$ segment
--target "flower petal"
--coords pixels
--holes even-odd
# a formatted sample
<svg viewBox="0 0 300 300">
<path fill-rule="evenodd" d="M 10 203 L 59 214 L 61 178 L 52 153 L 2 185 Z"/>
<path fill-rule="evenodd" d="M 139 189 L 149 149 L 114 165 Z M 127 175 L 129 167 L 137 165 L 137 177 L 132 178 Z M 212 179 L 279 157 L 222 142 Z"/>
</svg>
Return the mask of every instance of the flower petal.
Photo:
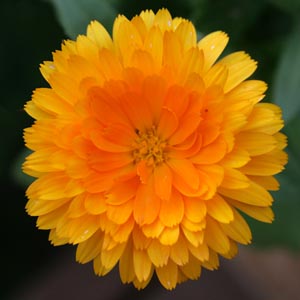
<svg viewBox="0 0 300 300">
<path fill-rule="evenodd" d="M 220 31 L 217 31 L 207 35 L 198 42 L 198 47 L 203 50 L 204 56 L 204 71 L 207 71 L 215 62 L 221 53 L 222 53 L 228 42 L 228 37 L 225 33 Z"/>
<path fill-rule="evenodd" d="M 180 232 L 179 230 L 179 226 L 174 226 L 172 227 L 165 227 L 159 237 L 159 241 L 164 245 L 171 245 L 175 244 L 178 240 Z"/>
<path fill-rule="evenodd" d="M 251 59 L 249 55 L 241 51 L 242 52 L 236 52 L 228 55 L 219 61 L 220 64 L 225 64 L 228 68 L 228 78 L 225 85 L 224 89 L 225 93 L 231 90 L 248 77 L 253 74 L 257 67 L 257 63 L 253 60 Z"/>
<path fill-rule="evenodd" d="M 171 160 L 167 161 L 167 165 L 170 167 L 173 172 L 173 176 L 179 177 L 182 180 L 193 189 L 195 189 L 196 190 L 199 186 L 199 176 L 197 171 L 193 164 L 188 160 L 186 159 L 169 159 Z"/>
<path fill-rule="evenodd" d="M 147 280 L 151 272 L 151 268 L 152 264 L 146 251 L 144 250 L 138 250 L 134 248 L 133 251 L 133 261 L 134 269 L 136 276 L 139 281 L 142 281 Z"/>
<path fill-rule="evenodd" d="M 207 209 L 206 210 L 206 205 L 204 201 L 200 199 L 189 197 L 185 197 L 184 200 L 185 207 L 184 210 L 185 216 L 191 221 L 197 223 L 197 222 L 201 222 L 206 215 Z"/>
<path fill-rule="evenodd" d="M 249 244 L 251 240 L 252 237 L 251 232 L 247 223 L 241 215 L 234 209 L 233 208 L 234 218 L 232 222 L 228 224 L 224 224 L 220 223 L 220 225 L 223 231 L 232 239 L 242 244 Z"/>
<path fill-rule="evenodd" d="M 171 196 L 172 188 L 172 173 L 169 168 L 166 164 L 162 164 L 155 167 L 154 172 L 154 186 L 156 195 L 162 199 L 162 200 L 169 201 Z"/>
<path fill-rule="evenodd" d="M 222 223 L 230 223 L 233 219 L 233 212 L 230 205 L 219 195 L 217 193 L 213 198 L 206 202 L 207 212 L 208 214 L 216 220 Z"/>
<path fill-rule="evenodd" d="M 169 258 L 170 252 L 170 246 L 162 245 L 157 239 L 153 239 L 150 244 L 148 248 L 147 247 L 147 252 L 152 263 L 157 267 L 161 267 L 167 264 Z"/>
<path fill-rule="evenodd" d="M 175 132 L 179 125 L 179 121 L 175 113 L 170 109 L 166 107 L 163 107 L 162 110 L 162 114 L 159 121 L 157 129 L 157 134 L 163 139 L 167 139 Z"/>
<path fill-rule="evenodd" d="M 167 264 L 164 266 L 156 268 L 156 273 L 158 278 L 161 283 L 166 289 L 171 290 L 175 288 L 177 283 L 178 269 L 177 265 L 171 260 L 169 260 Z"/>
<path fill-rule="evenodd" d="M 135 277 L 134 267 L 133 262 L 133 249 L 132 242 L 129 241 L 120 258 L 119 267 L 120 276 L 123 283 L 127 283 L 132 282 Z"/>
<path fill-rule="evenodd" d="M 218 138 L 210 144 L 200 150 L 199 153 L 192 157 L 192 161 L 197 164 L 212 164 L 217 162 L 221 160 L 226 154 L 227 150 L 227 146 L 226 142 L 222 136 Z"/>
<path fill-rule="evenodd" d="M 220 194 L 229 198 L 239 201 L 243 203 L 260 206 L 263 207 L 270 206 L 273 201 L 273 199 L 269 192 L 259 185 L 251 181 L 249 187 L 241 189 L 237 189 L 233 190 L 231 189 L 219 188 L 219 190 Z"/>
<path fill-rule="evenodd" d="M 205 231 L 205 240 L 210 248 L 211 248 L 218 253 L 219 253 L 223 254 L 228 252 L 230 248 L 230 245 L 229 240 L 226 234 L 222 230 L 217 222 L 213 219 L 209 217 L 207 217 L 207 225 Z"/>
<path fill-rule="evenodd" d="M 135 194 L 138 187 L 139 182 L 135 176 L 134 178 L 123 182 L 119 182 L 113 186 L 111 190 L 106 194 L 106 203 L 109 204 L 114 205 L 118 205 L 122 204 L 126 202 L 130 199 L 134 197 Z"/>
<path fill-rule="evenodd" d="M 120 205 L 107 205 L 107 217 L 112 221 L 117 224 L 123 224 L 128 220 L 131 215 L 133 211 L 133 201 L 132 199 Z"/>
<path fill-rule="evenodd" d="M 171 227 L 180 223 L 183 217 L 184 213 L 184 205 L 182 197 L 176 190 L 173 190 L 171 198 L 167 201 L 161 201 L 161 207 L 159 215 L 160 219 L 165 226 Z"/>
<path fill-rule="evenodd" d="M 93 41 L 100 49 L 103 48 L 112 49 L 113 45 L 112 40 L 109 34 L 103 26 L 102 24 L 96 21 L 92 21 L 89 25 L 87 29 L 87 37 Z"/>
<path fill-rule="evenodd" d="M 136 196 L 134 202 L 133 214 L 135 220 L 139 225 L 150 224 L 157 218 L 159 214 L 161 201 L 156 195 L 154 191 L 153 184 L 151 181 L 146 184 L 140 184 L 137 190 Z"/>
<path fill-rule="evenodd" d="M 79 244 L 76 251 L 76 261 L 80 262 L 81 263 L 86 263 L 94 259 L 101 251 L 103 238 L 103 234 L 102 233 L 98 231 L 91 237 L 85 241 Z"/>
<path fill-rule="evenodd" d="M 189 259 L 189 252 L 185 241 L 183 237 L 180 236 L 178 240 L 175 244 L 171 246 L 170 257 L 176 264 L 182 266 L 188 263 Z"/>
</svg>

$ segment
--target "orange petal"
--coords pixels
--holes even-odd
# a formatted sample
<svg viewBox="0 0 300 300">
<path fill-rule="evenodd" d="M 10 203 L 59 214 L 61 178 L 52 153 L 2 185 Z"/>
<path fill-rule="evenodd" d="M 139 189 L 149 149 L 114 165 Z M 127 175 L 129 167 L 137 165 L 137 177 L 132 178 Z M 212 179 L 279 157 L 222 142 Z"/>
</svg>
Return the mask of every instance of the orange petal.
<svg viewBox="0 0 300 300">
<path fill-rule="evenodd" d="M 133 201 L 132 199 L 120 205 L 107 205 L 107 216 L 109 219 L 117 224 L 122 224 L 126 222 L 128 220 L 132 213 L 133 209 Z"/>
<path fill-rule="evenodd" d="M 128 241 L 129 235 L 131 234 L 135 223 L 133 217 L 131 216 L 126 222 L 117 226 L 112 230 L 111 229 L 110 233 L 112 236 L 114 241 L 115 241 L 118 243 L 123 243 L 127 241 Z"/>
<path fill-rule="evenodd" d="M 97 87 L 93 87 L 88 90 L 89 102 L 89 107 L 91 116 L 92 116 L 102 124 L 121 123 L 127 124 L 128 121 L 117 100 L 114 96 L 109 93 L 108 89 L 101 88 Z M 120 83 L 117 89 L 123 90 L 124 88 Z"/>
<path fill-rule="evenodd" d="M 172 145 L 176 145 L 181 143 L 182 142 L 192 134 L 197 128 L 200 123 L 201 120 L 200 113 L 188 113 L 182 117 L 179 121 L 180 122 L 180 126 L 175 132 L 169 139 L 169 143 Z"/>
<path fill-rule="evenodd" d="M 86 263 L 90 261 L 96 257 L 101 251 L 103 238 L 103 234 L 99 231 L 87 240 L 79 244 L 78 245 L 76 252 L 76 260 L 80 263 Z"/>
<path fill-rule="evenodd" d="M 226 155 L 227 149 L 227 145 L 225 140 L 221 136 L 214 141 L 210 144 L 200 150 L 198 154 L 191 158 L 194 163 L 201 164 L 212 164 L 218 162 Z"/>
<path fill-rule="evenodd" d="M 84 187 L 88 193 L 100 193 L 106 191 L 112 187 L 113 183 L 113 178 L 112 178 L 110 173 L 106 174 L 104 173 L 100 175 L 98 172 L 92 172 L 84 181 Z"/>
<path fill-rule="evenodd" d="M 139 161 L 136 167 L 137 173 L 137 174 L 140 178 L 141 183 L 143 184 L 147 184 L 148 181 L 153 172 L 153 168 L 147 164 L 146 160 L 142 159 L 144 160 Z"/>
<path fill-rule="evenodd" d="M 113 248 L 108 250 L 103 248 L 100 254 L 101 260 L 103 266 L 108 269 L 112 269 L 118 262 L 120 258 L 123 253 L 126 246 L 126 243 L 122 243 L 121 245 L 120 243 L 113 247 Z"/>
<path fill-rule="evenodd" d="M 39 88 L 34 91 L 32 98 L 33 103 L 39 108 L 48 113 L 53 114 L 55 115 L 64 113 L 68 113 L 72 111 L 72 106 L 70 105 L 62 99 L 57 96 L 57 95 L 52 89 L 48 88 Z"/>
<path fill-rule="evenodd" d="M 233 219 L 233 212 L 230 205 L 219 195 L 217 193 L 214 197 L 206 202 L 207 209 L 207 213 L 211 216 L 216 220 L 223 223 L 230 223 Z"/>
<path fill-rule="evenodd" d="M 52 173 L 46 174 L 33 182 L 26 191 L 26 195 L 30 198 L 38 198 L 42 200 L 52 200 L 73 197 L 83 192 L 83 188 L 80 183 L 76 180 L 72 180 L 64 174 L 59 172 L 55 172 L 57 173 Z"/>
<path fill-rule="evenodd" d="M 152 114 L 152 116 L 154 124 L 157 124 L 160 116 L 161 114 L 161 109 L 162 109 L 167 87 L 165 81 L 162 77 L 155 75 L 151 76 L 149 76 L 144 79 L 142 85 L 142 92 L 144 101 L 146 101 Z"/>
<path fill-rule="evenodd" d="M 114 21 L 113 32 L 113 40 L 116 47 L 120 54 L 123 58 L 123 62 L 125 66 L 128 65 L 129 60 L 133 51 L 136 49 L 142 49 L 142 41 L 139 33 L 135 26 L 124 16 L 120 16 Z"/>
<path fill-rule="evenodd" d="M 182 231 L 188 242 L 192 244 L 195 247 L 197 247 L 203 243 L 204 236 L 204 232 L 203 231 L 193 232 L 187 229 L 183 226 L 181 226 Z"/>
<path fill-rule="evenodd" d="M 56 94 L 60 97 L 66 102 L 73 106 L 78 100 L 79 98 L 80 93 L 78 91 L 78 86 L 76 83 L 76 81 L 67 75 L 63 74 L 64 73 L 55 72 L 55 74 L 51 74 L 48 80 L 49 83 Z"/>
<path fill-rule="evenodd" d="M 84 193 L 75 197 L 70 201 L 70 205 L 68 210 L 67 212 L 67 216 L 71 218 L 75 218 L 83 216 L 86 212 L 84 205 L 85 199 L 85 195 Z"/>
<path fill-rule="evenodd" d="M 167 265 L 157 268 L 156 269 L 156 273 L 158 278 L 160 282 L 166 289 L 171 290 L 175 288 L 177 283 L 178 273 L 178 268 L 176 264 L 171 260 L 169 260 L 167 264 Z"/>
<path fill-rule="evenodd" d="M 287 154 L 285 152 L 281 151 L 271 151 L 273 152 L 253 157 L 249 162 L 240 169 L 242 172 L 248 175 L 267 176 L 274 175 L 282 171 L 286 162 L 287 158 Z"/>
<path fill-rule="evenodd" d="M 251 180 L 260 185 L 267 190 L 276 191 L 278 190 L 280 185 L 279 184 L 278 180 L 275 177 L 271 176 L 261 176 L 257 175 L 259 176 L 248 176 Z"/>
<path fill-rule="evenodd" d="M 180 159 L 189 158 L 193 156 L 199 152 L 202 146 L 202 137 L 198 134 L 195 132 L 181 144 L 173 146 L 167 146 L 166 152 L 167 151 L 168 152 L 168 156 L 171 158 L 175 158 Z"/>
<path fill-rule="evenodd" d="M 260 206 L 262 207 L 266 207 L 271 205 L 273 201 L 273 199 L 269 192 L 259 185 L 253 182 L 250 182 L 250 186 L 246 188 L 234 190 L 230 189 L 220 188 L 219 189 L 220 194 L 243 203 Z"/>
<path fill-rule="evenodd" d="M 220 223 L 220 225 L 222 229 L 225 233 L 227 235 L 232 239 L 237 242 L 243 244 L 249 244 L 251 241 L 252 235 L 249 227 L 247 223 L 241 215 L 234 209 L 233 208 L 234 218 L 232 222 L 228 224 L 224 224 Z"/>
<path fill-rule="evenodd" d="M 230 202 L 232 205 L 248 215 L 255 219 L 263 222 L 270 223 L 274 220 L 274 214 L 271 208 L 269 207 L 261 207 L 250 205 L 236 201 L 230 199 Z"/>
<path fill-rule="evenodd" d="M 151 224 L 158 216 L 160 208 L 160 200 L 155 193 L 153 183 L 153 179 L 146 184 L 140 184 L 137 191 L 136 197 L 134 201 L 134 206 L 133 213 L 135 221 L 140 225 Z"/>
<path fill-rule="evenodd" d="M 208 87 L 213 86 L 218 86 L 223 87 L 228 77 L 228 70 L 225 65 L 224 65 L 217 63 L 217 64 L 211 67 L 208 71 L 203 78 L 206 86 Z"/>
<path fill-rule="evenodd" d="M 117 169 L 125 166 L 131 163 L 132 163 L 133 159 L 132 155 L 129 153 L 123 152 L 125 153 L 113 153 L 101 151 L 100 150 L 88 159 L 88 164 L 97 171 L 104 172 Z"/>
<path fill-rule="evenodd" d="M 212 143 L 219 135 L 220 131 L 220 125 L 215 123 L 214 121 L 206 120 L 202 122 L 201 122 L 199 126 L 199 132 L 201 133 L 202 139 L 203 147 L 208 145 Z"/>
<path fill-rule="evenodd" d="M 92 21 L 89 25 L 87 29 L 87 37 L 93 41 L 100 49 L 103 48 L 111 49 L 113 45 L 112 40 L 109 34 L 103 26 L 102 24 L 96 21 Z"/>
<path fill-rule="evenodd" d="M 154 62 L 152 56 L 147 51 L 139 49 L 138 49 L 134 51 L 131 57 L 128 67 L 137 69 L 142 70 L 145 75 L 145 76 L 150 75 L 152 75 L 155 71 L 154 66 Z"/>
<path fill-rule="evenodd" d="M 163 54 L 163 65 L 169 66 L 176 71 L 176 66 L 178 65 L 178 61 L 180 61 L 182 57 L 182 46 L 177 36 L 174 32 L 168 31 L 164 33 L 163 46 L 164 47 Z"/>
<path fill-rule="evenodd" d="M 75 244 L 81 243 L 89 238 L 100 228 L 100 224 L 98 216 L 88 215 L 84 215 L 75 219 L 62 219 L 57 225 L 57 232 L 58 236 L 62 236 L 69 237 L 69 242 Z"/>
<path fill-rule="evenodd" d="M 185 196 L 192 197 L 198 197 L 208 192 L 208 186 L 200 181 L 201 183 L 197 189 L 192 189 L 189 184 L 182 180 L 182 178 L 173 173 L 173 185 L 179 192 Z"/>
<path fill-rule="evenodd" d="M 209 217 L 207 219 L 207 225 L 205 231 L 205 240 L 210 248 L 211 248 L 218 253 L 226 253 L 230 250 L 230 245 L 229 240 L 227 236 L 221 228 L 218 223 L 218 222 Z"/>
<path fill-rule="evenodd" d="M 191 255 L 190 255 L 188 263 L 184 265 L 179 268 L 187 278 L 192 279 L 194 280 L 199 278 L 201 274 L 201 264 L 196 258 Z"/>
<path fill-rule="evenodd" d="M 205 228 L 206 224 L 205 218 L 199 222 L 193 222 L 189 220 L 186 216 L 184 216 L 181 222 L 181 225 L 185 227 L 188 230 L 192 232 L 196 232 L 201 231 Z"/>
<path fill-rule="evenodd" d="M 180 232 L 179 227 L 180 226 L 174 226 L 172 227 L 165 227 L 163 231 L 162 232 L 159 237 L 159 241 L 164 245 L 172 245 L 176 243 L 179 237 Z"/>
<path fill-rule="evenodd" d="M 50 200 L 48 201 L 42 200 L 38 200 L 34 198 L 33 199 L 29 199 L 26 205 L 26 210 L 29 215 L 34 216 L 38 216 L 46 214 L 58 208 L 68 202 L 73 198 L 60 199 L 57 201 Z"/>
<path fill-rule="evenodd" d="M 150 238 L 158 238 L 162 231 L 163 231 L 164 227 L 164 226 L 158 217 L 154 222 L 150 224 L 146 224 L 142 226 L 142 230 L 145 235 L 146 236 Z"/>
<path fill-rule="evenodd" d="M 203 50 L 204 54 L 204 71 L 207 71 L 215 62 L 221 53 L 222 53 L 228 42 L 228 37 L 224 32 L 218 31 L 207 35 L 198 42 L 198 47 Z"/>
<path fill-rule="evenodd" d="M 169 168 L 166 164 L 162 164 L 157 166 L 156 166 L 154 170 L 154 186 L 156 194 L 159 197 L 163 200 L 167 201 L 170 199 L 172 188 L 172 173 Z"/>
<path fill-rule="evenodd" d="M 145 236 L 142 230 L 139 226 L 135 226 L 132 232 L 132 236 L 134 248 L 138 250 L 148 249 L 146 248 L 148 248 L 150 243 L 151 243 L 151 239 Z"/>
<path fill-rule="evenodd" d="M 198 247 L 193 246 L 192 244 L 188 243 L 188 247 L 192 255 L 200 261 L 202 262 L 208 260 L 209 256 L 209 249 L 207 245 L 205 244 L 198 245 Z"/>
<path fill-rule="evenodd" d="M 224 90 L 226 92 L 230 91 L 240 83 L 246 79 L 251 75 L 252 75 L 255 70 L 257 66 L 257 63 L 249 57 L 249 55 L 241 51 L 242 52 L 236 52 L 228 55 L 219 61 L 220 64 L 224 64 L 227 66 L 228 70 L 228 79 L 225 85 Z"/>
<path fill-rule="evenodd" d="M 250 161 L 250 157 L 249 153 L 245 150 L 238 147 L 234 147 L 234 149 L 224 157 L 222 161 L 222 165 L 227 166 L 225 167 L 237 168 L 241 167 L 245 165 Z"/>
<path fill-rule="evenodd" d="M 206 207 L 206 202 L 200 199 L 189 197 L 185 197 L 184 200 L 184 212 L 186 217 L 191 221 L 197 223 L 197 222 L 201 222 L 206 215 L 207 210 Z"/>
<path fill-rule="evenodd" d="M 196 73 L 197 74 L 201 73 L 203 65 L 203 56 L 204 56 L 202 51 L 196 48 L 190 48 L 184 55 L 181 62 L 179 70 L 178 79 L 183 82 L 184 82 L 188 79 L 190 74 L 192 73 Z"/>
<path fill-rule="evenodd" d="M 120 258 L 119 267 L 120 277 L 123 283 L 128 283 L 132 282 L 135 277 L 134 267 L 133 262 L 133 246 L 131 241 L 129 241 L 121 257 Z"/>
<path fill-rule="evenodd" d="M 146 251 L 144 250 L 139 250 L 134 248 L 133 251 L 133 264 L 135 273 L 138 280 L 141 281 L 147 280 L 151 272 L 151 270 L 152 264 Z"/>
<path fill-rule="evenodd" d="M 191 22 L 184 20 L 177 26 L 175 31 L 177 35 L 180 39 L 183 44 L 183 50 L 184 52 L 191 48 L 193 48 L 196 46 L 197 38 L 197 34 L 194 26 Z"/>
<path fill-rule="evenodd" d="M 170 246 L 162 245 L 157 239 L 153 239 L 147 250 L 149 257 L 152 262 L 156 267 L 160 267 L 167 264 L 169 258 L 170 252 Z"/>
<path fill-rule="evenodd" d="M 71 156 L 73 157 L 69 157 L 66 164 L 66 174 L 67 174 L 72 178 L 84 178 L 88 176 L 91 172 L 90 168 L 85 160 L 81 159 L 76 156 Z"/>
<path fill-rule="evenodd" d="M 155 66 L 156 70 L 160 69 L 162 65 L 163 51 L 163 35 L 161 31 L 158 27 L 152 27 L 149 31 L 145 38 L 144 44 L 145 48 L 152 56 Z"/>
<path fill-rule="evenodd" d="M 162 139 L 166 139 L 170 137 L 175 131 L 178 127 L 179 123 L 178 119 L 176 115 L 172 110 L 167 107 L 163 107 L 162 109 L 162 113 L 159 121 L 157 129 L 157 133 Z"/>
<path fill-rule="evenodd" d="M 168 166 L 172 169 L 173 173 L 173 177 L 174 175 L 182 180 L 193 189 L 197 190 L 196 189 L 199 187 L 199 175 L 196 169 L 192 163 L 189 160 L 185 159 L 171 159 L 167 161 Z"/>
<path fill-rule="evenodd" d="M 117 205 L 122 204 L 126 202 L 131 198 L 133 198 L 136 193 L 137 187 L 138 189 L 139 180 L 135 177 L 131 179 L 123 182 L 119 182 L 113 186 L 113 188 L 107 193 L 106 198 L 106 203 L 113 205 Z"/>
<path fill-rule="evenodd" d="M 172 23 L 172 17 L 170 13 L 167 9 L 160 9 L 155 15 L 153 22 L 154 27 L 155 25 L 159 27 L 160 28 L 162 32 L 164 32 L 171 29 Z"/>
<path fill-rule="evenodd" d="M 186 264 L 189 260 L 189 252 L 184 238 L 180 236 L 178 240 L 175 244 L 171 246 L 170 257 L 176 264 L 181 266 Z"/>
<path fill-rule="evenodd" d="M 189 104 L 187 93 L 186 89 L 181 86 L 177 85 L 174 85 L 170 87 L 169 88 L 166 95 L 164 103 L 164 107 L 165 107 L 176 114 L 175 115 L 179 118 L 183 115 L 187 108 Z"/>
<path fill-rule="evenodd" d="M 143 131 L 148 128 L 151 128 L 153 120 L 153 116 L 150 109 L 149 104 L 145 101 L 141 101 L 141 97 L 143 96 L 135 92 L 127 92 L 126 94 L 122 95 L 121 107 L 130 121 L 133 127 L 134 128 Z M 142 118 L 140 117 L 143 116 Z"/>
<path fill-rule="evenodd" d="M 224 168 L 224 177 L 221 186 L 225 188 L 232 189 L 237 189 L 249 187 L 250 181 L 247 176 L 246 176 L 240 171 L 235 169 L 229 168 Z"/>
<path fill-rule="evenodd" d="M 129 147 L 131 143 L 135 138 L 135 134 L 132 128 L 123 124 L 113 123 L 115 124 L 111 124 L 100 131 L 98 130 L 93 130 L 90 134 L 91 139 L 97 148 L 105 151 L 112 152 L 126 152 L 131 151 Z"/>
<path fill-rule="evenodd" d="M 168 201 L 161 201 L 161 206 L 160 213 L 159 215 L 160 219 L 165 226 L 171 227 L 180 223 L 183 217 L 184 213 L 184 205 L 183 200 L 181 194 L 174 190 L 172 194 L 171 199 Z"/>
<path fill-rule="evenodd" d="M 262 155 L 275 149 L 277 143 L 276 139 L 272 136 L 267 134 L 256 132 L 240 132 L 236 137 L 236 145 L 246 150 L 252 156 Z"/>
<path fill-rule="evenodd" d="M 65 203 L 65 204 L 59 207 L 44 215 L 39 216 L 36 224 L 39 229 L 51 229 L 56 228 L 59 222 L 61 222 L 62 219 L 65 219 L 64 216 L 69 206 L 69 203 Z M 56 236 L 57 234 L 58 238 L 68 238 L 65 236 L 61 236 L 63 235 L 58 236 L 56 231 Z"/>
</svg>

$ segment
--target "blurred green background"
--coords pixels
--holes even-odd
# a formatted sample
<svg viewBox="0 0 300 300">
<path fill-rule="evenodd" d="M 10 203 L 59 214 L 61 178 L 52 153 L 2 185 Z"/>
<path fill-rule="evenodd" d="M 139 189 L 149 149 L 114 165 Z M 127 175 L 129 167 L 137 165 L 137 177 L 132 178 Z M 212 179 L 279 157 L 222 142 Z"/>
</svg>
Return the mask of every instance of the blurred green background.
<svg viewBox="0 0 300 300">
<path fill-rule="evenodd" d="M 5 278 L 1 280 L 0 300 L 9 295 L 23 280 L 47 261 L 49 261 L 63 250 L 48 245 L 48 233 L 35 229 L 35 219 L 26 215 L 24 207 L 26 202 L 24 193 L 30 179 L 20 172 L 20 166 L 26 153 L 23 145 L 22 132 L 23 128 L 29 126 L 33 122 L 22 109 L 25 102 L 30 99 L 32 91 L 37 87 L 47 86 L 39 72 L 39 64 L 45 60 L 51 60 L 51 52 L 59 48 L 62 40 L 69 37 L 74 38 L 80 33 L 84 33 L 89 20 L 97 19 L 110 30 L 114 19 L 120 12 L 130 18 L 144 9 L 150 8 L 156 10 L 162 7 L 167 7 L 173 16 L 182 16 L 193 21 L 199 34 L 206 34 L 215 30 L 223 30 L 229 34 L 230 40 L 226 52 L 244 50 L 260 63 L 254 77 L 266 81 L 269 86 L 266 100 L 279 104 L 282 108 L 286 124 L 284 130 L 289 139 L 289 163 L 283 173 L 278 176 L 281 183 L 281 191 L 274 193 L 275 202 L 274 207 L 276 218 L 272 225 L 249 220 L 253 231 L 253 247 L 283 247 L 297 252 L 300 248 L 300 122 L 300 0 L 294 0 L 174 0 L 170 1 L 114 0 L 1 0 L 0 5 L 1 38 L 0 51 L 1 64 L 0 75 L 1 85 L 0 118 L 1 143 L 0 152 L 0 168 L 2 199 L 1 212 L 1 255 Z"/>
</svg>

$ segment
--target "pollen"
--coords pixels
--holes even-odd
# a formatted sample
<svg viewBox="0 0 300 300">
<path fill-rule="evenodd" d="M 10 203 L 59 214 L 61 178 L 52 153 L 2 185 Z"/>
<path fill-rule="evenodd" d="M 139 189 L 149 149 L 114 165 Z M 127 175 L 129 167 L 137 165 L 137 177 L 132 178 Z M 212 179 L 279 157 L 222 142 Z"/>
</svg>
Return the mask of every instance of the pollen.
<svg viewBox="0 0 300 300">
<path fill-rule="evenodd" d="M 167 142 L 160 138 L 157 133 L 155 126 L 151 127 L 151 128 L 144 131 L 136 130 L 137 137 L 134 142 L 133 145 L 134 150 L 133 151 L 134 162 L 137 163 L 142 160 L 145 160 L 148 166 L 155 166 L 163 163 L 166 159 L 166 155 L 165 150 Z"/>
</svg>

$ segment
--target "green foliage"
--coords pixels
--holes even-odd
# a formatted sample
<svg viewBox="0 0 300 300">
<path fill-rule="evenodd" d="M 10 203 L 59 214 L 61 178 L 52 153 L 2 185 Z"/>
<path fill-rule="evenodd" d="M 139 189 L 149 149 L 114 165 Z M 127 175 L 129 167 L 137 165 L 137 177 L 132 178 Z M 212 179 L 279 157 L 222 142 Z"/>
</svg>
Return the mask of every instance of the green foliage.
<svg viewBox="0 0 300 300">
<path fill-rule="evenodd" d="M 275 77 L 274 84 L 274 91 L 273 95 L 275 103 L 281 106 L 283 110 L 283 115 L 286 122 L 292 120 L 300 111 L 300 78 L 299 74 L 300 70 L 300 21 L 295 27 L 295 29 L 289 37 L 283 50 L 282 55 L 279 62 L 279 67 Z"/>
<path fill-rule="evenodd" d="M 56 10 L 59 19 L 67 35 L 72 38 L 75 39 L 77 35 L 85 33 L 86 28 L 89 23 L 93 20 L 97 20 L 101 22 L 109 30 L 112 26 L 113 21 L 117 14 L 117 12 L 114 6 L 115 5 L 114 0 L 108 0 L 104 1 L 100 0 L 50 0 L 53 4 Z"/>
<path fill-rule="evenodd" d="M 285 10 L 285 11 L 294 15 L 296 15 L 300 13 L 300 1 L 298 0 L 270 0 L 270 2 L 278 6 L 280 9 Z"/>
</svg>

